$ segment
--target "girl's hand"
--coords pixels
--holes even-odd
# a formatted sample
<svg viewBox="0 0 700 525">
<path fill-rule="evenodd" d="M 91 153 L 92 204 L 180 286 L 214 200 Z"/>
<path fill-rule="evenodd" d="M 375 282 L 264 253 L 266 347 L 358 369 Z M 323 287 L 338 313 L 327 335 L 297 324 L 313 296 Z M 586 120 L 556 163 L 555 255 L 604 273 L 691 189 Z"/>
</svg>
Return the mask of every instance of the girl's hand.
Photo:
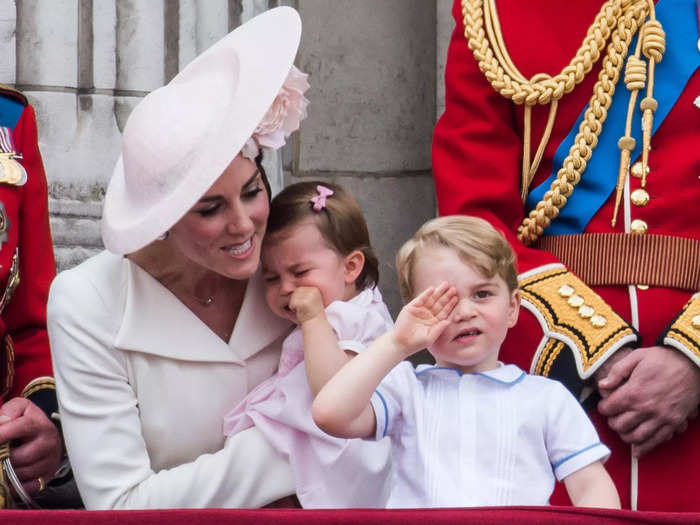
<svg viewBox="0 0 700 525">
<path fill-rule="evenodd" d="M 393 338 L 396 345 L 408 356 L 422 349 L 431 346 L 449 324 L 449 318 L 458 301 L 457 289 L 443 281 L 437 288 L 430 287 L 417 296 L 402 309 L 397 318 L 393 332 Z"/>
<path fill-rule="evenodd" d="M 315 287 L 300 287 L 295 289 L 291 296 L 289 303 L 289 307 L 295 314 L 299 325 L 316 317 L 324 312 L 323 300 L 320 291 Z"/>
</svg>

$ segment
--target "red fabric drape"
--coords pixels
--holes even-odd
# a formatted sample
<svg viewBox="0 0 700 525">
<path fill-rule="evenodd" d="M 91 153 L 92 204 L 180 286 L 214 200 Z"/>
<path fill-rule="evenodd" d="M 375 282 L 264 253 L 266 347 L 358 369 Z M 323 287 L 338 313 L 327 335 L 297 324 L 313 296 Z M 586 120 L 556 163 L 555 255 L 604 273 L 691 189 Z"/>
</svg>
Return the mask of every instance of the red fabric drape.
<svg viewBox="0 0 700 525">
<path fill-rule="evenodd" d="M 504 508 L 446 509 L 378 510 L 353 509 L 349 510 L 309 510 L 287 509 L 230 510 L 220 509 L 186 510 L 100 511 L 48 511 L 0 511 L 0 522 L 14 524 L 89 525 L 178 525 L 234 523 L 238 525 L 274 523 L 278 525 L 292 524 L 307 525 L 332 523 L 337 524 L 354 524 L 411 525 L 468 523 L 491 524 L 516 523 L 561 524 L 609 524 L 638 523 L 677 524 L 700 523 L 700 513 L 637 512 L 621 510 L 588 509 L 564 507 L 510 507 Z"/>
</svg>

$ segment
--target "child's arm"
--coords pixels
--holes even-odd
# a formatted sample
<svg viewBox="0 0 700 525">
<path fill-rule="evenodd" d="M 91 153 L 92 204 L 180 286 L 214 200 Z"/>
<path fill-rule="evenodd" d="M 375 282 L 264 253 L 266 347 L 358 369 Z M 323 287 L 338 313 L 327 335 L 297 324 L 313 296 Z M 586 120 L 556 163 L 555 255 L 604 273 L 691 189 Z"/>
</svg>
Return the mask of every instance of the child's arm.
<svg viewBox="0 0 700 525">
<path fill-rule="evenodd" d="M 601 461 L 597 461 L 585 467 L 572 473 L 563 480 L 570 498 L 573 504 L 578 507 L 621 508 L 620 500 L 615 485 L 604 467 Z"/>
<path fill-rule="evenodd" d="M 307 377 L 310 388 L 315 396 L 334 374 L 349 361 L 350 356 L 338 346 L 338 337 L 326 317 L 320 291 L 314 287 L 299 287 L 293 293 L 290 299 L 289 308 L 294 311 L 301 328 L 304 344 L 304 355 Z"/>
<path fill-rule="evenodd" d="M 320 391 L 313 404 L 313 417 L 317 425 L 325 431 L 339 437 L 371 437 L 375 431 L 376 419 L 370 403 L 371 396 L 383 378 L 396 364 L 421 349 L 432 344 L 449 323 L 448 318 L 457 302 L 456 290 L 444 282 L 437 288 L 429 288 L 404 307 L 398 316 L 394 329 L 375 340 L 365 351 L 346 364 Z"/>
</svg>

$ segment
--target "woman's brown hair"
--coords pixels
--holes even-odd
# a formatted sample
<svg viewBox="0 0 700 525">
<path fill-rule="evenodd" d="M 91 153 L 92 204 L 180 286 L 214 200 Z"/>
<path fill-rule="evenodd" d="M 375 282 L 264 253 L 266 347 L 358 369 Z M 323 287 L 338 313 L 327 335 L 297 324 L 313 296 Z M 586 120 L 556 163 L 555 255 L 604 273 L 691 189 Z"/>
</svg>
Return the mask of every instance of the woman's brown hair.
<svg viewBox="0 0 700 525">
<path fill-rule="evenodd" d="M 325 181 L 307 181 L 290 185 L 273 198 L 271 203 L 266 236 L 273 235 L 283 229 L 292 226 L 309 217 L 313 218 L 322 236 L 328 245 L 344 257 L 357 249 L 363 253 L 365 260 L 363 269 L 355 283 L 357 290 L 373 287 L 378 283 L 378 260 L 370 244 L 368 228 L 360 207 L 353 195 L 341 186 Z M 312 198 L 320 195 L 316 187 L 322 185 L 334 192 L 326 198 L 325 205 L 320 211 L 314 211 Z"/>
</svg>

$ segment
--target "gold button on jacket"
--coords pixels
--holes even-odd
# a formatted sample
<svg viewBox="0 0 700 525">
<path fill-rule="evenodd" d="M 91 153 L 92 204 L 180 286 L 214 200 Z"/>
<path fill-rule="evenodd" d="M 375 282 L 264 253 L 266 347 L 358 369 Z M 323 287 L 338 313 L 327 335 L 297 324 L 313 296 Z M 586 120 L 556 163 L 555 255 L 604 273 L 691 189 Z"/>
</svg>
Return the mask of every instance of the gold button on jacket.
<svg viewBox="0 0 700 525">
<path fill-rule="evenodd" d="M 631 222 L 630 229 L 632 233 L 637 234 L 645 234 L 649 228 L 647 224 L 644 220 L 636 219 Z"/>
</svg>

